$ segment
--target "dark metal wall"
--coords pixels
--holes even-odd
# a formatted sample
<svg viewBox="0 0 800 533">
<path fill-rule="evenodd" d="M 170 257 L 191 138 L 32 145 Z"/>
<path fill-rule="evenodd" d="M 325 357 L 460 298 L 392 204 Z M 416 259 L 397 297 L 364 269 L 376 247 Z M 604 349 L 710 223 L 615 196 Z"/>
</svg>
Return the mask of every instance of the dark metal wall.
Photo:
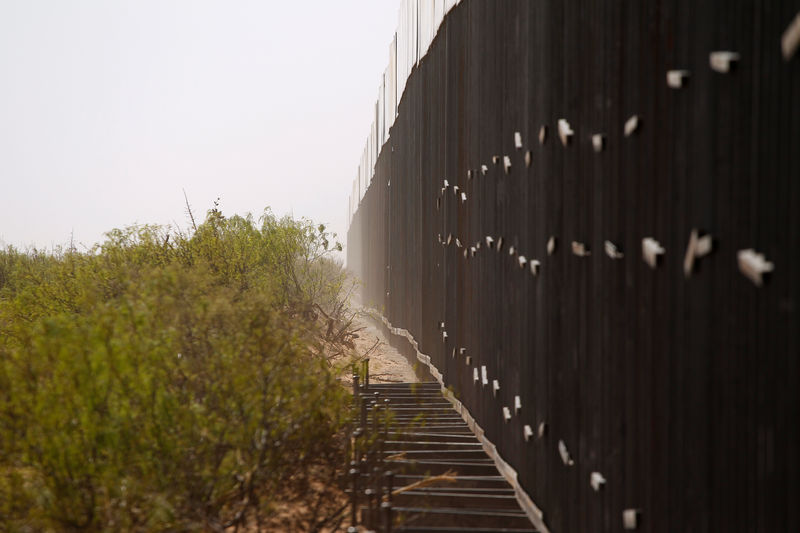
<svg viewBox="0 0 800 533">
<path fill-rule="evenodd" d="M 428 54 L 410 76 L 391 135 L 378 160 L 374 178 L 355 215 L 348 234 L 348 264 L 364 279 L 364 302 L 380 310 L 395 326 L 408 329 L 519 476 L 553 532 L 620 531 L 624 509 L 639 509 L 639 530 L 658 532 L 800 532 L 800 282 L 800 56 L 786 62 L 780 52 L 780 36 L 800 9 L 798 1 L 579 1 L 471 0 L 462 2 L 446 18 Z M 748 247 L 766 255 L 776 268 L 760 289 L 738 270 L 737 252 Z M 693 228 L 712 235 L 714 247 L 687 279 L 683 261 Z M 727 75 L 709 68 L 709 54 L 716 50 L 736 51 L 741 57 Z M 659 241 L 666 251 L 655 270 L 642 261 L 642 239 L 647 236 Z M 684 88 L 670 89 L 664 80 L 668 69 L 687 69 L 691 74 Z M 557 137 L 557 120 L 567 119 L 575 134 L 565 148 Z M 518 254 L 541 262 L 539 276 L 518 267 Z M 640 117 L 638 130 L 626 138 L 622 127 L 633 114 Z M 605 150 L 595 153 L 589 138 L 593 133 L 605 133 Z M 608 482 L 596 493 L 589 484 L 591 472 L 600 472 Z M 473 369 L 486 365 L 490 385 L 473 382 Z M 625 255 L 615 260 L 604 253 L 604 241 L 612 241 Z M 585 243 L 592 255 L 582 258 L 572 253 L 571 241 Z M 487 250 L 485 236 L 505 241 L 502 251 Z M 557 447 L 563 442 L 575 464 L 565 466 Z M 551 256 L 545 248 L 551 235 L 558 241 Z M 537 139 L 542 124 L 548 127 L 544 145 Z M 523 426 L 530 425 L 535 435 L 526 443 Z M 514 132 L 520 132 L 524 148 L 515 149 Z M 510 173 L 503 172 L 503 155 L 511 158 Z M 514 396 L 520 395 L 522 410 L 514 413 Z M 481 241 L 474 257 L 462 253 Z M 506 423 L 502 416 L 504 405 L 514 414 Z M 496 378 L 501 386 L 495 397 L 491 383 Z"/>
</svg>

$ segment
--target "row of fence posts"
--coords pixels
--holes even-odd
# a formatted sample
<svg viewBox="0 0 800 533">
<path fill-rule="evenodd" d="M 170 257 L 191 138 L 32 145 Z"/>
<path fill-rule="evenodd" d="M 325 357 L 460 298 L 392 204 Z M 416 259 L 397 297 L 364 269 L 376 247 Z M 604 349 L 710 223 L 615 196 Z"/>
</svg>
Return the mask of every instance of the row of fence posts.
<svg viewBox="0 0 800 533">
<path fill-rule="evenodd" d="M 363 383 L 354 364 L 353 371 L 353 423 L 356 427 L 352 430 L 348 445 L 347 453 L 351 515 L 351 526 L 347 529 L 348 533 L 363 531 L 375 533 L 392 533 L 392 512 L 393 472 L 386 469 L 384 458 L 384 447 L 389 431 L 389 398 L 382 398 L 376 389 L 370 397 L 369 376 L 369 357 L 362 361 Z"/>
</svg>

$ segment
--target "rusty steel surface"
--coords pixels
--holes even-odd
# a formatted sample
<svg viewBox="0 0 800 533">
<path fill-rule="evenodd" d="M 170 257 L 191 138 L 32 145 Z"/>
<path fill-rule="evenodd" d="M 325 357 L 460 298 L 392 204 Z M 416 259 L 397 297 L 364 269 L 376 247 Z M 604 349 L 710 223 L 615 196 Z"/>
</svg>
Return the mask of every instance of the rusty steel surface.
<svg viewBox="0 0 800 533">
<path fill-rule="evenodd" d="M 800 8 L 797 2 L 643 2 L 467 0 L 452 9 L 400 95 L 398 114 L 348 232 L 348 264 L 363 280 L 363 302 L 381 312 L 395 327 L 408 329 L 517 474 L 552 532 L 621 531 L 625 521 L 643 531 L 746 532 L 800 531 L 800 319 L 800 57 L 784 60 L 780 39 Z M 649 239 L 650 262 L 643 259 L 643 239 Z M 529 266 L 538 260 L 538 276 Z"/>
</svg>

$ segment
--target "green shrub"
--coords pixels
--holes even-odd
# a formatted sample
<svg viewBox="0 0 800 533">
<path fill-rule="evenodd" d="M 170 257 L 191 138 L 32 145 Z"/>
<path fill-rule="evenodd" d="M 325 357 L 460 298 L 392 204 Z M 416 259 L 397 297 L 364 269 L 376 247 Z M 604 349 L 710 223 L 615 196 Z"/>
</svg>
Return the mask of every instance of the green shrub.
<svg viewBox="0 0 800 533">
<path fill-rule="evenodd" d="M 217 530 L 270 512 L 270 503 L 285 481 L 331 452 L 333 437 L 344 422 L 347 397 L 321 353 L 325 327 L 315 309 L 330 317 L 341 311 L 344 278 L 340 268 L 328 258 L 329 234 L 305 220 L 277 219 L 267 210 L 257 226 L 251 216 L 225 218 L 215 207 L 193 234 L 171 233 L 165 227 L 143 226 L 108 232 L 106 242 L 85 253 L 68 250 L 19 252 L 10 247 L 0 253 L 0 530 Z"/>
</svg>

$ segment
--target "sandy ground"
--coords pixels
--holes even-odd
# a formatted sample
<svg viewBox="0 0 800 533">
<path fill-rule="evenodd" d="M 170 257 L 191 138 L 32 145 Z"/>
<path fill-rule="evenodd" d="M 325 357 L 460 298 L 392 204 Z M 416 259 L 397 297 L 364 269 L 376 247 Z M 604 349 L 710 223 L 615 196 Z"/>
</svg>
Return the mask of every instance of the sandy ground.
<svg viewBox="0 0 800 533">
<path fill-rule="evenodd" d="M 363 313 L 359 313 L 354 320 L 354 326 L 358 336 L 355 340 L 355 350 L 359 359 L 370 357 L 370 382 L 380 383 L 401 382 L 419 382 L 413 368 L 406 358 L 394 348 L 390 344 L 382 332 L 370 318 L 366 317 Z"/>
</svg>

